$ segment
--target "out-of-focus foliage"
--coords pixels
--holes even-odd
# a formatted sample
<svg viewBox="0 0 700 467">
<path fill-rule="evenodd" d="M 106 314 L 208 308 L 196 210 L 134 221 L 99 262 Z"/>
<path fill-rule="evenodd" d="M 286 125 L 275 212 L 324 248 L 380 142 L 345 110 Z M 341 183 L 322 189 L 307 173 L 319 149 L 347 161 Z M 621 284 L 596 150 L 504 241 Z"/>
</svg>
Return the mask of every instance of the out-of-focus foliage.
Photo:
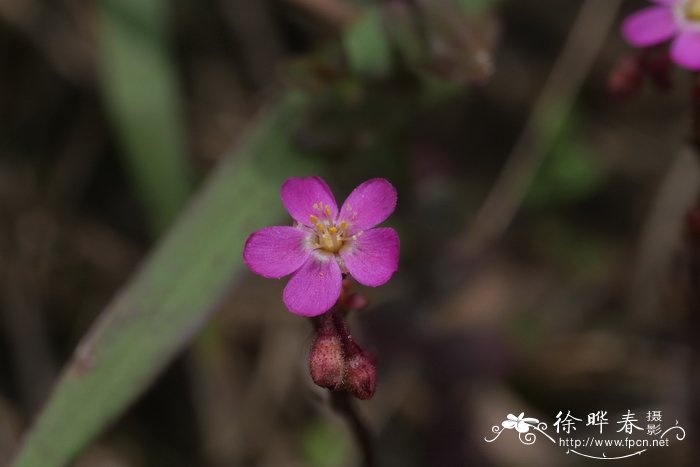
<svg viewBox="0 0 700 467">
<path fill-rule="evenodd" d="M 226 165 L 216 174 L 133 282 L 102 315 L 97 325 L 83 340 L 14 463 L 14 467 L 63 466 L 138 394 L 176 351 L 182 347 L 198 328 L 228 287 L 232 277 L 241 267 L 238 257 L 239 247 L 253 226 L 251 220 L 273 223 L 280 210 L 268 208 L 285 174 L 308 173 L 308 163 L 302 159 L 290 141 L 297 115 L 306 110 L 297 97 L 283 100 L 268 119 L 258 124 L 251 141 L 235 156 L 237 163 Z M 164 226 L 180 204 L 188 186 L 184 160 L 175 79 L 168 62 L 164 39 L 165 4 L 154 2 L 148 6 L 104 1 L 101 9 L 104 26 L 104 66 L 106 94 L 122 136 L 133 176 L 158 228 Z M 378 10 L 370 9 L 345 36 L 344 43 L 351 71 L 362 76 L 381 76 L 389 72 L 390 55 Z M 60 431 L 60 424 L 74 413 L 72 429 Z M 371 90 L 359 89 L 371 99 Z M 163 291 L 166 284 L 173 292 Z"/>
<path fill-rule="evenodd" d="M 160 231 L 172 222 L 187 198 L 191 189 L 191 175 L 188 169 L 179 81 L 171 56 L 168 38 L 169 2 L 161 0 L 136 1 L 100 0 L 99 17 L 100 46 L 99 64 L 105 98 L 121 142 L 121 146 L 136 187 L 149 211 L 153 229 Z"/>
<path fill-rule="evenodd" d="M 101 429 L 133 400 L 182 346 L 186 344 L 224 297 L 241 269 L 240 247 L 251 230 L 261 223 L 271 223 L 281 215 L 281 207 L 275 205 L 279 186 L 289 173 L 307 173 L 314 166 L 295 150 L 290 140 L 289 130 L 304 101 L 297 96 L 281 102 L 273 113 L 260 121 L 250 139 L 238 152 L 235 163 L 229 162 L 217 171 L 131 282 L 104 311 L 96 324 L 80 344 L 51 397 L 26 439 L 13 467 L 49 467 L 66 465 Z M 66 420 L 71 420 L 71 429 L 63 429 Z"/>
<path fill-rule="evenodd" d="M 554 141 L 552 149 L 539 171 L 528 194 L 527 202 L 541 207 L 559 205 L 582 200 L 585 197 L 595 193 L 600 189 L 604 175 L 594 155 L 582 139 L 579 123 L 580 119 L 573 111 L 565 121 L 561 130 Z"/>
<path fill-rule="evenodd" d="M 392 64 L 391 48 L 383 29 L 381 22 L 381 13 L 378 7 L 372 7 L 367 9 L 352 30 L 343 37 L 343 46 L 350 70 L 360 76 L 375 77 L 382 77 L 387 75 L 390 71 Z"/>
<path fill-rule="evenodd" d="M 350 447 L 347 439 L 347 435 L 334 426 L 324 421 L 319 421 L 309 425 L 303 433 L 302 446 L 307 464 L 312 467 L 339 467 L 345 465 L 347 459 L 350 455 L 349 451 Z"/>
</svg>

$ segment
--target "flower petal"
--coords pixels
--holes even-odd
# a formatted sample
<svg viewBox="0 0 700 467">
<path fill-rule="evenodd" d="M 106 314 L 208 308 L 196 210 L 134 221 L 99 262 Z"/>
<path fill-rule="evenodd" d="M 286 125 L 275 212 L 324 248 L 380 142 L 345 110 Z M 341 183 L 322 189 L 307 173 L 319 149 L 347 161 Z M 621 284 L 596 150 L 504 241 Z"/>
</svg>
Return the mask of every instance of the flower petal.
<svg viewBox="0 0 700 467">
<path fill-rule="evenodd" d="M 345 221 L 349 224 L 348 233 L 352 234 L 362 230 L 371 228 L 384 221 L 395 210 L 397 199 L 397 194 L 396 190 L 391 183 L 382 178 L 374 178 L 363 183 L 354 189 L 343 204 L 338 221 Z"/>
<path fill-rule="evenodd" d="M 306 245 L 310 234 L 304 230 L 285 226 L 276 226 L 262 229 L 251 234 L 248 238 L 244 247 L 243 254 L 244 262 L 252 272 L 268 278 L 279 278 L 287 275 L 299 269 L 309 257 L 311 250 Z"/>
<path fill-rule="evenodd" d="M 657 44 L 672 38 L 678 32 L 678 23 L 671 8 L 658 6 L 646 8 L 632 14 L 625 19 L 622 25 L 621 30 L 624 37 L 631 45 L 638 47 L 645 47 Z"/>
<path fill-rule="evenodd" d="M 692 71 L 700 71 L 700 31 L 694 30 L 682 33 L 673 43 L 671 47 L 671 59 L 677 64 L 682 67 Z"/>
<path fill-rule="evenodd" d="M 320 177 L 313 176 L 304 178 L 294 177 L 287 179 L 283 184 L 281 188 L 281 199 L 284 206 L 292 217 L 297 221 L 311 227 L 310 216 L 314 215 L 319 218 L 323 218 L 327 217 L 334 221 L 337 215 L 337 205 L 334 197 L 328 185 Z"/>
<path fill-rule="evenodd" d="M 340 251 L 340 255 L 348 271 L 356 281 L 364 285 L 374 287 L 381 285 L 387 282 L 398 268 L 399 252 L 399 238 L 395 230 L 391 228 L 377 228 L 361 232 L 356 238 Z"/>
<path fill-rule="evenodd" d="M 307 261 L 292 277 L 283 292 L 283 300 L 289 311 L 302 316 L 317 316 L 329 310 L 336 302 L 340 296 L 342 279 L 341 271 L 333 255 L 313 254 Z"/>
<path fill-rule="evenodd" d="M 502 422 L 502 426 L 507 429 L 512 429 L 516 427 L 517 422 L 512 420 L 507 420 Z"/>
</svg>

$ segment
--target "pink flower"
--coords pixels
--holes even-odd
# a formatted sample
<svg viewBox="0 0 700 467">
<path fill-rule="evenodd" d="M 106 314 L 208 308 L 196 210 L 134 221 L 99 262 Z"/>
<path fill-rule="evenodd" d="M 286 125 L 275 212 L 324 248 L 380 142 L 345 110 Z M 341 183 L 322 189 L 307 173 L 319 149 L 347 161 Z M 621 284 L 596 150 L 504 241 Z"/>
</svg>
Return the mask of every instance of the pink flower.
<svg viewBox="0 0 700 467">
<path fill-rule="evenodd" d="M 378 178 L 366 181 L 353 190 L 339 211 L 334 196 L 326 183 L 320 177 L 288 178 L 281 187 L 281 201 L 295 222 L 294 226 L 277 226 L 261 229 L 250 235 L 246 242 L 243 253 L 244 261 L 252 272 L 268 278 L 280 278 L 293 273 L 283 292 L 283 301 L 291 312 L 304 316 L 317 316 L 329 310 L 339 298 L 343 273 L 348 273 L 361 284 L 373 287 L 386 283 L 397 269 L 399 253 L 399 237 L 392 228 L 372 228 L 386 219 L 395 209 L 397 198 L 396 190 L 387 180 Z"/>
<path fill-rule="evenodd" d="M 655 45 L 672 39 L 670 52 L 672 60 L 678 65 L 691 71 L 700 71 L 700 0 L 651 0 L 655 5 L 638 11 L 627 17 L 622 26 L 622 34 L 628 42 L 637 47 L 646 47 Z"/>
</svg>

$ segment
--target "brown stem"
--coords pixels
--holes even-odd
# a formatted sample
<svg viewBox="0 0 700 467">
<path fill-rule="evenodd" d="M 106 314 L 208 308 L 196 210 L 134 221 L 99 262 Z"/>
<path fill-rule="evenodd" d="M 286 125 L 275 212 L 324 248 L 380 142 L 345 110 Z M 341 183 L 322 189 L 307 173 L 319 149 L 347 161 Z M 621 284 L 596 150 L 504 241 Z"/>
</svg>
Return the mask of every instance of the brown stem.
<svg viewBox="0 0 700 467">
<path fill-rule="evenodd" d="M 373 436 L 364 419 L 361 417 L 353 403 L 352 397 L 346 392 L 331 391 L 331 405 L 336 411 L 346 419 L 362 452 L 363 458 L 363 465 L 366 467 L 377 467 Z"/>
</svg>

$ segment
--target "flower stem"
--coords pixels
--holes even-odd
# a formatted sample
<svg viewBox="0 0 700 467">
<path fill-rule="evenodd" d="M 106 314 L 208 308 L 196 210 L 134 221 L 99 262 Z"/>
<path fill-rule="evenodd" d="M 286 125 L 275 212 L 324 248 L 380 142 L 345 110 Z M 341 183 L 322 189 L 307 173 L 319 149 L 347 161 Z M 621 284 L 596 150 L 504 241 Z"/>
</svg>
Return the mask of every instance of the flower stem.
<svg viewBox="0 0 700 467">
<path fill-rule="evenodd" d="M 321 315 L 311 319 L 314 328 L 317 333 L 336 333 L 335 324 L 333 319 L 333 315 L 335 312 L 333 309 Z"/>
<path fill-rule="evenodd" d="M 336 411 L 346 419 L 362 452 L 364 467 L 376 467 L 376 459 L 373 436 L 365 421 L 360 415 L 355 407 L 351 396 L 346 391 L 331 391 L 331 405 Z"/>
<path fill-rule="evenodd" d="M 333 321 L 338 332 L 342 338 L 346 354 L 350 356 L 362 351 L 355 342 L 350 331 L 346 321 L 342 314 L 339 310 L 334 309 L 328 313 L 332 313 Z"/>
</svg>

